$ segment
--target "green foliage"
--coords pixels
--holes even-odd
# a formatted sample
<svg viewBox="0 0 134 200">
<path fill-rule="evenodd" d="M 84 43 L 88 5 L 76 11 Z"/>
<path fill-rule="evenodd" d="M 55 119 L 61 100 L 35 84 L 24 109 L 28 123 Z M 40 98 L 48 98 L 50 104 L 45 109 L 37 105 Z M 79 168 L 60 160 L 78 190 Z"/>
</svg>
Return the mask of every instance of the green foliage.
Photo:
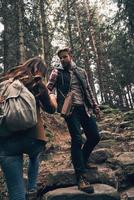
<svg viewBox="0 0 134 200">
<path fill-rule="evenodd" d="M 111 114 L 109 113 L 114 114 L 118 114 L 119 112 L 119 110 L 118 109 L 108 108 L 102 111 L 104 112 L 102 113 L 107 114 Z"/>
<path fill-rule="evenodd" d="M 125 22 L 127 29 L 128 27 L 129 32 L 132 37 L 134 36 L 134 1 L 132 0 L 118 0 L 118 4 L 119 10 L 118 16 L 119 20 L 123 20 Z"/>
<path fill-rule="evenodd" d="M 125 113 L 124 114 L 124 121 L 134 120 L 134 110 L 131 110 Z"/>
<path fill-rule="evenodd" d="M 109 105 L 103 105 L 103 104 L 99 106 L 100 110 L 104 111 L 103 110 L 111 109 Z"/>
<path fill-rule="evenodd" d="M 0 67 L 0 76 L 1 74 L 2 72 L 3 74 L 3 69 L 4 68 Z"/>
<path fill-rule="evenodd" d="M 109 57 L 111 61 L 112 65 L 112 69 L 114 72 L 115 77 L 117 77 L 117 79 L 120 84 L 123 88 L 127 85 L 128 85 L 134 81 L 133 79 L 134 65 L 133 61 L 134 59 L 134 48 L 127 34 L 120 32 L 120 34 L 116 36 L 117 37 L 113 40 L 112 45 L 108 50 L 109 50 Z"/>
<path fill-rule="evenodd" d="M 46 127 L 45 134 L 48 139 L 48 141 L 51 141 L 53 137 L 53 133 L 48 129 Z"/>
<path fill-rule="evenodd" d="M 108 114 L 117 114 L 121 111 L 117 108 L 113 108 L 108 105 L 104 104 L 103 106 L 103 104 L 99 106 L 100 109 L 103 113 Z"/>
</svg>

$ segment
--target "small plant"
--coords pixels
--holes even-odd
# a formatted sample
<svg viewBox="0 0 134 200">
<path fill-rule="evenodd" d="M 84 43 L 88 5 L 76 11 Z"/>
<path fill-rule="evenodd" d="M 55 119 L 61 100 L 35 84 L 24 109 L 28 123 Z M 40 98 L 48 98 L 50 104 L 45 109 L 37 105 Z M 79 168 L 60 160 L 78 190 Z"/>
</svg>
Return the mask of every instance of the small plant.
<svg viewBox="0 0 134 200">
<path fill-rule="evenodd" d="M 46 128 L 45 132 L 46 136 L 48 139 L 48 141 L 52 141 L 53 135 L 53 134 L 50 130 Z"/>
</svg>

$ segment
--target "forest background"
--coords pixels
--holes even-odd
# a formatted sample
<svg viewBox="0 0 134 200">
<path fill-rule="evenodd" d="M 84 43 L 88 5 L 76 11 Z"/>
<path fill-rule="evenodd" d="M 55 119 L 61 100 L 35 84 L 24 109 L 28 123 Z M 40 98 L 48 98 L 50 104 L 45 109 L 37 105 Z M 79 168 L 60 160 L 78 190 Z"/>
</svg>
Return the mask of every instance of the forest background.
<svg viewBox="0 0 134 200">
<path fill-rule="evenodd" d="M 134 0 L 60 0 L 0 0 L 0 23 L 2 28 L 0 34 L 0 72 L 5 71 L 10 68 L 21 64 L 28 59 L 35 56 L 41 56 L 45 61 L 47 65 L 49 74 L 53 66 L 58 65 L 58 59 L 56 55 L 57 50 L 63 46 L 70 46 L 72 50 L 74 59 L 78 66 L 86 69 L 91 85 L 94 94 L 98 102 L 102 104 L 108 104 L 113 107 L 118 107 L 122 109 L 134 109 L 134 11 Z"/>
</svg>

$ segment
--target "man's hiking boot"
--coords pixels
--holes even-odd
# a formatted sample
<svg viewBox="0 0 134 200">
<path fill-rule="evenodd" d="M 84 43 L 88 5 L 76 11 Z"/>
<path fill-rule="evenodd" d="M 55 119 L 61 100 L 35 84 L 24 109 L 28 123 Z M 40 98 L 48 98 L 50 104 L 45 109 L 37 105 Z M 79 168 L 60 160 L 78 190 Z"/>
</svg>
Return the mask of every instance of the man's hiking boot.
<svg viewBox="0 0 134 200">
<path fill-rule="evenodd" d="M 29 200 L 37 200 L 37 190 L 33 190 L 35 189 L 28 191 L 26 194 L 26 199 Z"/>
<path fill-rule="evenodd" d="M 91 193 L 95 192 L 94 191 L 93 187 L 91 185 L 85 178 L 82 174 L 79 178 L 78 183 L 78 189 L 84 192 Z"/>
</svg>

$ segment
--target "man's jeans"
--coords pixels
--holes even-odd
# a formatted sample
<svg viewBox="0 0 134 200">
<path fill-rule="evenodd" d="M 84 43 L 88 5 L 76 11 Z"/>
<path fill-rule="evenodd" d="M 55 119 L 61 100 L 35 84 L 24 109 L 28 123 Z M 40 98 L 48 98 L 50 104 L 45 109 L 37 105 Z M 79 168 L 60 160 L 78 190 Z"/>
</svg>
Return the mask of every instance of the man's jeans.
<svg viewBox="0 0 134 200">
<path fill-rule="evenodd" d="M 39 164 L 39 160 L 40 154 L 42 151 L 44 147 L 44 142 L 32 138 L 28 138 L 25 134 L 25 136 L 19 136 L 21 135 L 17 136 L 16 136 L 9 139 L 0 139 L 0 163 L 2 170 L 3 170 L 7 185 L 8 189 L 9 197 L 10 200 L 24 200 L 26 199 L 25 194 L 26 194 L 24 182 L 23 177 L 23 154 L 27 154 L 29 157 L 28 178 L 28 190 L 35 189 L 36 189 L 37 185 L 37 180 Z"/>
<path fill-rule="evenodd" d="M 79 174 L 87 172 L 86 171 L 86 164 L 91 153 L 94 148 L 98 143 L 100 141 L 100 137 L 96 123 L 95 119 L 93 117 L 89 117 L 86 112 L 84 106 L 76 106 L 71 114 L 72 115 L 65 119 L 67 123 L 68 128 L 71 136 L 71 155 L 74 168 L 76 173 L 76 178 Z M 82 127 L 87 139 L 87 140 L 83 146 L 82 147 L 82 142 L 81 127 Z"/>
</svg>

